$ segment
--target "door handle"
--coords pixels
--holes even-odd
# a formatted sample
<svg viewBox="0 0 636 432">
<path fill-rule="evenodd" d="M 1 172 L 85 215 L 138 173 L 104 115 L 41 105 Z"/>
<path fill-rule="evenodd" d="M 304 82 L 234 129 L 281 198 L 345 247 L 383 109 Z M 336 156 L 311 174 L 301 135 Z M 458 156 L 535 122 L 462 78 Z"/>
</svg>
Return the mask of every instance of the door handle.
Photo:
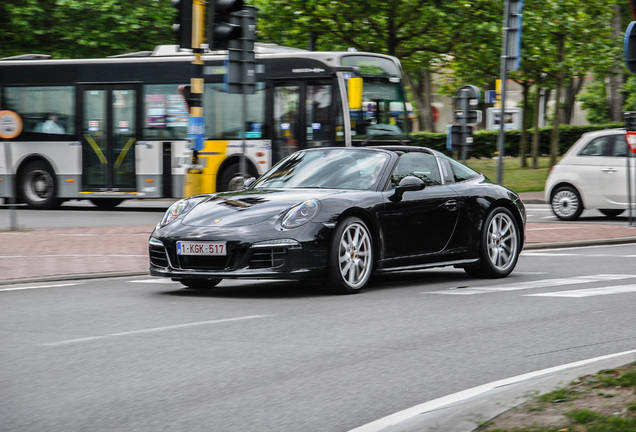
<svg viewBox="0 0 636 432">
<path fill-rule="evenodd" d="M 449 200 L 444 203 L 444 207 L 449 211 L 456 211 L 457 209 L 458 204 L 457 200 Z"/>
<path fill-rule="evenodd" d="M 617 172 L 617 169 L 613 168 L 603 168 L 602 171 L 604 172 L 613 173 Z"/>
</svg>

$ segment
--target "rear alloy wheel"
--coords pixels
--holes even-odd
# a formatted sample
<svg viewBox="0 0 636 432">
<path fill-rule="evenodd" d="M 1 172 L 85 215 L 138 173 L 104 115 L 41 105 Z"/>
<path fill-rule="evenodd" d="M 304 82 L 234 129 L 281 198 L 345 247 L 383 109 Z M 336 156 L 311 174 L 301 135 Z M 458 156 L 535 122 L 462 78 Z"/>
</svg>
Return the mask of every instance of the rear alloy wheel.
<svg viewBox="0 0 636 432">
<path fill-rule="evenodd" d="M 577 219 L 583 212 L 583 205 L 579 194 L 577 190 L 570 186 L 564 186 L 558 188 L 554 193 L 550 202 L 553 213 L 560 219 L 566 221 L 572 221 Z"/>
<path fill-rule="evenodd" d="M 40 160 L 36 160 L 29 163 L 24 169 L 20 177 L 19 185 L 21 198 L 30 208 L 43 210 L 52 209 L 58 206 L 61 202 L 57 197 L 57 192 L 55 179 L 52 171 L 48 164 Z"/>
<path fill-rule="evenodd" d="M 334 231 L 330 246 L 328 271 L 330 288 L 339 293 L 346 294 L 358 293 L 365 287 L 369 280 L 373 269 L 373 244 L 369 230 L 363 221 L 355 217 L 348 217 L 339 223 Z"/>
<path fill-rule="evenodd" d="M 464 269 L 469 275 L 477 277 L 500 278 L 509 275 L 515 267 L 520 253 L 521 243 L 520 231 L 516 220 L 510 211 L 502 206 L 493 210 L 488 216 L 483 226 L 480 245 L 480 262 L 478 267 L 468 267 Z"/>
<path fill-rule="evenodd" d="M 219 284 L 223 279 L 183 279 L 178 281 L 186 287 L 197 290 L 204 291 L 211 290 Z"/>
</svg>

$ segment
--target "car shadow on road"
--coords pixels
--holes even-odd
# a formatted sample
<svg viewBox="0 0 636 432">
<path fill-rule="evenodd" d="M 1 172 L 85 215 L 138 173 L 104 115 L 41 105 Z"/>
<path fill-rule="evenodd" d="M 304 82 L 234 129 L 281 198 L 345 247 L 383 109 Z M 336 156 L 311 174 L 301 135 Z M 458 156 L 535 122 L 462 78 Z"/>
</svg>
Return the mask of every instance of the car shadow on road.
<svg viewBox="0 0 636 432">
<path fill-rule="evenodd" d="M 182 297 L 224 298 L 265 299 L 300 298 L 333 297 L 342 296 L 334 293 L 327 284 L 322 285 L 293 281 L 278 281 L 256 281 L 252 283 L 228 281 L 224 281 L 216 287 L 206 290 L 191 289 L 185 287 L 173 290 L 160 292 L 163 295 Z M 381 273 L 373 276 L 367 287 L 357 295 L 370 295 L 391 290 L 398 292 L 402 289 L 409 289 L 415 287 L 425 289 L 429 286 L 444 283 L 462 287 L 475 280 L 462 271 L 457 269 L 441 270 L 431 270 L 409 271 L 390 273 Z"/>
</svg>

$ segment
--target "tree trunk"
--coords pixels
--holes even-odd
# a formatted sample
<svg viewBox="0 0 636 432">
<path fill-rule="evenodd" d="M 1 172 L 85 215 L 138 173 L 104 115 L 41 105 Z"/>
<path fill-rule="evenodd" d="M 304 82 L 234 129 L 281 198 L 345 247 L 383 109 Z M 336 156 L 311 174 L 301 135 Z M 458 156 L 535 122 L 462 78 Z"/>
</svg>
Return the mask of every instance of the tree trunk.
<svg viewBox="0 0 636 432">
<path fill-rule="evenodd" d="M 575 77 L 570 80 L 566 89 L 565 94 L 565 99 L 563 107 L 563 114 L 561 122 L 567 124 L 571 124 L 575 110 L 576 98 L 582 89 L 584 84 L 585 78 L 581 77 L 577 78 Z"/>
<path fill-rule="evenodd" d="M 563 70 L 562 72 L 565 49 L 565 34 L 559 33 L 557 35 L 558 51 L 558 65 L 557 80 L 555 100 L 555 112 L 551 137 L 550 153 L 550 166 L 552 167 L 556 164 L 559 151 L 559 130 L 561 115 L 561 98 L 563 83 Z"/>
<path fill-rule="evenodd" d="M 610 74 L 607 89 L 607 94 L 610 119 L 616 122 L 623 122 L 623 116 L 624 94 L 619 91 L 624 81 L 624 75 L 622 62 L 617 62 L 610 70 Z M 621 9 L 619 5 L 612 5 L 611 8 L 615 11 L 611 23 L 613 29 L 612 37 L 617 43 L 622 42 L 622 22 Z"/>
<path fill-rule="evenodd" d="M 425 130 L 435 132 L 435 124 L 433 114 L 432 105 L 433 101 L 432 86 L 432 74 L 430 70 L 426 69 L 422 71 L 422 83 L 424 103 L 423 116 L 423 125 Z"/>
<path fill-rule="evenodd" d="M 527 132 L 528 128 L 529 106 L 530 108 L 529 99 L 529 93 L 531 86 L 528 80 L 522 83 L 523 99 L 522 128 L 522 131 L 520 139 L 520 146 L 519 153 L 520 163 L 520 167 L 525 168 L 527 167 L 527 163 L 526 156 L 528 145 Z"/>
<path fill-rule="evenodd" d="M 538 160 L 540 139 L 540 135 L 539 124 L 541 113 L 538 108 L 541 102 L 541 87 L 540 82 L 537 82 L 537 91 L 535 95 L 534 105 L 535 107 L 533 123 L 533 133 L 531 151 L 532 169 L 538 169 Z"/>
<path fill-rule="evenodd" d="M 430 71 L 422 71 L 420 76 L 415 81 L 409 72 L 404 71 L 404 75 L 408 86 L 410 87 L 413 98 L 418 114 L 418 123 L 420 130 L 434 131 L 434 125 L 431 104 L 432 106 L 431 83 L 431 75 Z"/>
</svg>

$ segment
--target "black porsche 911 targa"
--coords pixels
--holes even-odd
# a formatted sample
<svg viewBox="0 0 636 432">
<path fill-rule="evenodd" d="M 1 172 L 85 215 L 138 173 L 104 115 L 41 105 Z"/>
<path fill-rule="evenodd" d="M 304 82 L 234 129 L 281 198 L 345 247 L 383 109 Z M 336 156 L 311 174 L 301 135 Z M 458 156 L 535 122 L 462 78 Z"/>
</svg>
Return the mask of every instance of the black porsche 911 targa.
<svg viewBox="0 0 636 432">
<path fill-rule="evenodd" d="M 342 293 L 357 293 L 366 286 L 373 273 L 444 266 L 462 267 L 471 276 L 496 278 L 508 276 L 515 267 L 524 244 L 525 208 L 518 195 L 505 187 L 490 182 L 481 174 L 437 151 L 415 146 L 317 148 L 299 151 L 285 158 L 244 190 L 194 196 L 177 201 L 169 208 L 149 239 L 150 273 L 155 276 L 169 277 L 188 287 L 202 289 L 212 288 L 225 278 L 321 280 L 331 290 Z"/>
</svg>

